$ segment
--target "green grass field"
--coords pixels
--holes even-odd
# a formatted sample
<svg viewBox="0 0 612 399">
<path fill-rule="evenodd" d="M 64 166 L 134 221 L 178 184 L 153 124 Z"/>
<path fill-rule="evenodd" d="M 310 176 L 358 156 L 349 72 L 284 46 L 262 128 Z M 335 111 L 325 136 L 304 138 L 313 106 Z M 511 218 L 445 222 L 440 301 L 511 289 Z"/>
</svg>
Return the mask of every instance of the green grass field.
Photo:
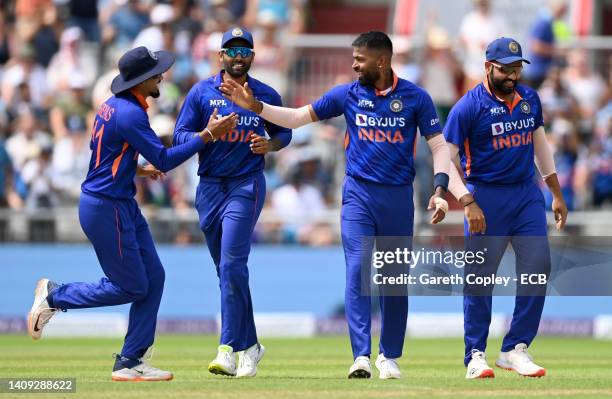
<svg viewBox="0 0 612 399">
<path fill-rule="evenodd" d="M 111 382 L 112 353 L 120 349 L 121 339 L 43 339 L 37 342 L 23 336 L 0 336 L 0 377 L 74 377 L 77 381 L 77 394 L 0 394 L 0 398 L 50 397 L 85 398 L 263 398 L 395 398 L 420 397 L 474 398 L 499 397 L 507 398 L 548 397 L 594 398 L 612 397 L 612 342 L 583 339 L 539 338 L 531 351 L 537 361 L 547 368 L 548 375 L 540 380 L 521 377 L 512 372 L 496 369 L 496 379 L 469 381 L 464 380 L 465 369 L 462 364 L 462 341 L 458 339 L 407 339 L 404 357 L 399 361 L 403 374 L 402 380 L 348 380 L 345 375 L 352 361 L 347 337 L 321 337 L 310 339 L 266 339 L 261 341 L 268 349 L 255 379 L 241 380 L 210 375 L 205 368 L 216 352 L 217 338 L 209 336 L 158 336 L 153 362 L 155 366 L 173 371 L 176 378 L 170 382 L 140 383 Z M 496 356 L 500 341 L 491 341 L 488 356 L 491 365 Z"/>
</svg>

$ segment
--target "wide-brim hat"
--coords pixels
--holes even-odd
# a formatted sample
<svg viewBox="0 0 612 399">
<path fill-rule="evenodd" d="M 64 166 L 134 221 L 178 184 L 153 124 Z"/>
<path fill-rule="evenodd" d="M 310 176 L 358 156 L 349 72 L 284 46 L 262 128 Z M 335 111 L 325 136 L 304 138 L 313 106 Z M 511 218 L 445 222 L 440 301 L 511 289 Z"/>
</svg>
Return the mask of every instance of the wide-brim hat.
<svg viewBox="0 0 612 399">
<path fill-rule="evenodd" d="M 174 64 L 175 60 L 174 54 L 168 51 L 163 51 L 152 52 L 142 45 L 125 53 L 119 60 L 118 65 L 120 74 L 113 79 L 111 86 L 111 93 L 117 94 L 133 87 L 156 75 L 164 73 Z"/>
</svg>

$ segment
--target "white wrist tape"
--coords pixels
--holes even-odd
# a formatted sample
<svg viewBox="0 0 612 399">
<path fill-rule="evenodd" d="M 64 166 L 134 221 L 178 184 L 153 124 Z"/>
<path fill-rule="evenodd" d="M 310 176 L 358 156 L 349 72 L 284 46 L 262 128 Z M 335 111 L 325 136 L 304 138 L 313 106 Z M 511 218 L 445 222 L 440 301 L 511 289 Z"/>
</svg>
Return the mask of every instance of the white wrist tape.
<svg viewBox="0 0 612 399">
<path fill-rule="evenodd" d="M 436 211 L 441 209 L 445 214 L 448 213 L 448 209 L 449 209 L 447 201 L 442 198 L 438 197 L 436 197 L 435 199 L 434 197 L 434 202 Z"/>
<path fill-rule="evenodd" d="M 450 166 L 450 153 L 447 145 L 443 135 L 439 134 L 428 140 L 427 141 L 427 145 L 428 144 L 432 153 L 434 173 L 434 175 L 438 173 L 443 173 L 448 174 Z"/>
</svg>

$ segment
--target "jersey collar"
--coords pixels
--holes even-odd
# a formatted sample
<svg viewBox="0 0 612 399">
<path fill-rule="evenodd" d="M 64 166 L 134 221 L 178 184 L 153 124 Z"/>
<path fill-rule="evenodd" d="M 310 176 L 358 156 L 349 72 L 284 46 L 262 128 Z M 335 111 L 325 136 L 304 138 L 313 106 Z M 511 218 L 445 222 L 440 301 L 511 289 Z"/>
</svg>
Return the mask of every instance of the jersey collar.
<svg viewBox="0 0 612 399">
<path fill-rule="evenodd" d="M 146 111 L 147 111 L 149 106 L 147 102 L 146 101 L 145 97 L 144 97 L 138 92 L 134 89 L 133 88 L 128 91 L 136 98 L 136 99 L 140 106 Z"/>
<path fill-rule="evenodd" d="M 216 76 L 215 74 L 214 83 L 214 87 L 218 89 L 221 85 L 223 82 L 223 75 L 227 72 L 223 69 L 222 68 Z M 252 80 L 249 74 L 247 74 L 246 82 L 249 83 L 249 87 L 253 90 L 252 84 Z"/>
<path fill-rule="evenodd" d="M 398 83 L 398 78 L 394 71 L 392 71 L 393 77 L 393 83 L 391 88 L 392 89 L 387 92 L 383 91 L 379 91 L 378 89 L 374 88 L 375 94 L 377 96 L 386 96 L 393 92 L 396 88 Z"/>
<path fill-rule="evenodd" d="M 490 88 L 488 83 L 488 79 L 484 79 L 483 83 L 482 81 L 483 86 L 490 96 L 496 100 L 503 103 L 509 108 L 510 114 L 512 114 L 512 112 L 516 105 L 523 99 L 516 89 L 514 91 L 514 97 L 512 102 L 511 103 L 507 102 L 493 94 L 492 90 Z"/>
</svg>

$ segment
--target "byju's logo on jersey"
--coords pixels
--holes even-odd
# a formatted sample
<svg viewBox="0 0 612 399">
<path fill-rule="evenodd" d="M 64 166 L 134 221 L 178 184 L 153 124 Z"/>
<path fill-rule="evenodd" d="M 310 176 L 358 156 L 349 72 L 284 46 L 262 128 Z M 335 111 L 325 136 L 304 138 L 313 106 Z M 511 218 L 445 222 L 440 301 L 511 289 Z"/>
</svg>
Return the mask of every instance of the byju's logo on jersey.
<svg viewBox="0 0 612 399">
<path fill-rule="evenodd" d="M 356 125 L 360 127 L 373 127 L 377 128 L 394 127 L 405 127 L 406 122 L 404 117 L 380 117 L 370 116 L 362 114 L 356 113 Z"/>
<path fill-rule="evenodd" d="M 492 135 L 495 136 L 503 134 L 505 131 L 503 122 L 499 122 L 501 123 L 495 123 L 491 125 Z"/>
<path fill-rule="evenodd" d="M 493 107 L 491 108 L 490 109 L 490 114 L 493 116 L 497 116 L 501 115 L 506 114 L 506 110 L 505 107 Z"/>
<path fill-rule="evenodd" d="M 227 106 L 227 104 L 226 100 L 222 99 L 210 99 L 209 102 L 209 106 L 212 107 Z"/>
<path fill-rule="evenodd" d="M 358 107 L 365 108 L 374 109 L 374 103 L 372 100 L 364 99 L 360 99 L 358 103 Z"/>
</svg>

